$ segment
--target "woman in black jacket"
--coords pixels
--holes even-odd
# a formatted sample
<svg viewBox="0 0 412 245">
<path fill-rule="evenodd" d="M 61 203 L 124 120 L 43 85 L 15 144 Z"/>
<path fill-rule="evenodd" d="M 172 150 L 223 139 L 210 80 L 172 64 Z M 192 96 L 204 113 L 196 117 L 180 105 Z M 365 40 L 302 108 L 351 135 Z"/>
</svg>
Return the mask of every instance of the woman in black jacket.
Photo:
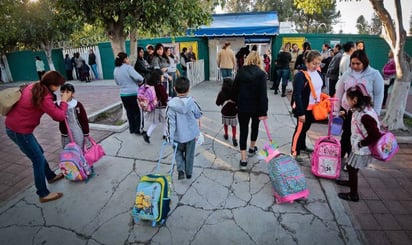
<svg viewBox="0 0 412 245">
<path fill-rule="evenodd" d="M 262 62 L 259 54 L 255 51 L 251 51 L 249 55 L 248 55 L 242 68 L 238 70 L 234 81 L 231 99 L 233 101 L 237 104 L 238 118 L 240 131 L 239 144 L 241 153 L 240 168 L 242 170 L 246 170 L 247 166 L 246 150 L 249 120 L 252 120 L 251 129 L 251 140 L 248 155 L 253 157 L 257 152 L 257 147 L 255 146 L 258 135 L 259 121 L 267 118 L 268 102 L 266 80 L 266 74 L 262 66 Z"/>
</svg>

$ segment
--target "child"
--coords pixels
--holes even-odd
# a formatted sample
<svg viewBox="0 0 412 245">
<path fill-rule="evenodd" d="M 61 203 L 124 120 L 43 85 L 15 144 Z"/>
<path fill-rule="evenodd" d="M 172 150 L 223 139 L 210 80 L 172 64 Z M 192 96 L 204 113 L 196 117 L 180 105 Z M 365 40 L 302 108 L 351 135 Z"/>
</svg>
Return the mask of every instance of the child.
<svg viewBox="0 0 412 245">
<path fill-rule="evenodd" d="M 90 80 L 90 67 L 86 64 L 85 60 L 82 60 L 82 64 L 79 70 L 80 72 L 81 81 L 85 81 L 86 83 L 90 82 L 91 78 Z"/>
<path fill-rule="evenodd" d="M 156 97 L 158 101 L 158 105 L 156 109 L 152 111 L 147 113 L 146 118 L 147 121 L 150 125 L 147 132 L 143 132 L 143 138 L 145 142 L 150 143 L 150 137 L 153 131 L 160 122 L 163 126 L 163 138 L 166 138 L 165 110 L 168 100 L 168 96 L 166 92 L 166 88 L 164 87 L 162 82 L 163 80 L 163 73 L 160 69 L 156 69 L 152 71 L 150 78 L 147 80 L 147 85 L 154 87 L 156 93 Z"/>
<path fill-rule="evenodd" d="M 358 190 L 358 172 L 360 168 L 365 168 L 372 159 L 370 150 L 367 146 L 376 143 L 380 136 L 378 117 L 372 106 L 372 100 L 367 91 L 366 87 L 360 83 L 348 89 L 346 93 L 347 102 L 353 113 L 351 124 L 351 133 L 352 131 L 351 139 L 352 151 L 348 159 L 347 166 L 349 180 L 336 180 L 337 185 L 350 186 L 350 192 L 346 193 L 339 193 L 338 196 L 342 199 L 355 202 L 359 201 Z"/>
<path fill-rule="evenodd" d="M 232 101 L 230 99 L 233 84 L 233 80 L 230 78 L 224 78 L 221 90 L 218 95 L 216 101 L 216 105 L 222 105 L 221 114 L 222 112 L 222 122 L 224 126 L 224 139 L 227 140 L 228 138 L 228 125 L 232 126 L 232 142 L 235 147 L 239 145 L 238 144 L 236 137 L 237 115 L 236 104 Z"/>
<path fill-rule="evenodd" d="M 168 135 L 169 142 L 174 142 L 178 143 L 177 147 L 176 160 L 179 180 L 184 179 L 185 175 L 187 179 L 190 179 L 192 175 L 194 158 L 194 154 L 196 142 L 196 138 L 200 133 L 197 120 L 202 116 L 202 112 L 198 104 L 192 97 L 188 97 L 190 82 L 186 77 L 180 77 L 176 80 L 174 89 L 177 95 L 168 102 L 166 110 L 167 117 Z"/>
<path fill-rule="evenodd" d="M 83 149 L 84 141 L 84 136 L 88 136 L 89 132 L 89 128 L 88 119 L 86 112 L 82 104 L 75 99 L 74 98 L 75 89 L 73 85 L 69 83 L 66 83 L 60 87 L 61 94 L 67 93 L 69 94 L 69 98 L 67 102 L 68 104 L 68 109 L 66 114 L 66 118 L 75 142 L 79 146 Z M 64 121 L 59 123 L 59 127 L 62 137 L 62 145 L 63 149 L 70 141 L 70 138 L 68 137 L 68 133 L 66 125 Z"/>
</svg>

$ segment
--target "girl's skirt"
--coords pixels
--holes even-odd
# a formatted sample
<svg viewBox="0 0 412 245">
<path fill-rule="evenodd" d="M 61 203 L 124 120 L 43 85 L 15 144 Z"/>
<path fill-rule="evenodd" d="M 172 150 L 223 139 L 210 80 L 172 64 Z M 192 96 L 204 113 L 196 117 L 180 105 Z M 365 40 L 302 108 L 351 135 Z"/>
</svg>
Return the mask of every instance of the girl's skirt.
<svg viewBox="0 0 412 245">
<path fill-rule="evenodd" d="M 370 155 L 362 155 L 356 154 L 352 152 L 349 157 L 347 161 L 347 164 L 353 167 L 358 169 L 365 168 L 367 167 L 369 163 L 373 160 L 373 157 Z"/>
<path fill-rule="evenodd" d="M 237 117 L 235 116 L 226 116 L 222 115 L 222 124 L 230 126 L 237 126 L 238 122 Z"/>
</svg>

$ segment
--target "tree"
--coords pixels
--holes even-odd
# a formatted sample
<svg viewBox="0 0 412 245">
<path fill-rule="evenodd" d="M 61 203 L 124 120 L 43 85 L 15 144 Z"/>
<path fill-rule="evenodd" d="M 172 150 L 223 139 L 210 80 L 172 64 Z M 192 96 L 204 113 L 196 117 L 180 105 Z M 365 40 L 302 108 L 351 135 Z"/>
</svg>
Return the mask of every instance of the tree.
<svg viewBox="0 0 412 245">
<path fill-rule="evenodd" d="M 167 36 L 180 35 L 185 33 L 188 27 L 195 28 L 203 24 L 208 24 L 211 20 L 210 13 L 215 2 L 196 0 L 178 0 L 174 1 L 166 0 L 157 0 L 159 1 L 145 0 L 136 1 L 130 0 L 56 0 L 60 8 L 68 11 L 75 15 L 79 16 L 91 25 L 101 22 L 111 43 L 114 56 L 119 52 L 125 52 L 125 41 L 128 36 L 130 39 L 130 45 L 131 61 L 135 61 L 137 50 L 137 34 L 141 31 L 158 36 Z"/>
<path fill-rule="evenodd" d="M 299 2 L 300 4 L 295 0 L 294 4 L 299 12 L 293 16 L 292 19 L 295 23 L 297 27 L 297 32 L 315 33 L 313 32 L 322 33 L 326 33 L 332 31 L 332 25 L 337 23 L 337 21 L 340 17 L 340 11 L 336 12 L 336 1 L 334 0 L 330 1 L 321 8 L 315 8 L 313 11 L 311 7 L 312 6 L 303 4 L 303 2 Z M 320 12 L 314 12 L 318 10 Z"/>
<path fill-rule="evenodd" d="M 374 13 L 372 17 L 372 19 L 370 27 L 370 34 L 376 35 L 380 35 L 382 32 L 382 23 L 378 16 Z"/>
<path fill-rule="evenodd" d="M 256 0 L 254 11 L 277 11 L 279 16 L 279 21 L 291 21 L 295 22 L 298 32 L 304 32 L 308 33 L 313 32 L 317 32 L 326 33 L 332 31 L 332 26 L 340 16 L 340 12 L 336 12 L 336 0 L 318 0 L 307 3 L 300 0 Z M 320 7 L 314 5 L 316 4 L 324 4 Z"/>
<path fill-rule="evenodd" d="M 384 6 L 383 0 L 369 0 L 371 3 L 376 14 L 382 22 L 383 30 L 384 28 L 383 36 L 384 40 L 388 43 L 389 47 L 393 51 L 396 68 L 396 76 L 395 83 L 392 90 L 392 94 L 397 96 L 391 96 L 390 99 L 387 112 L 383 119 L 383 124 L 387 125 L 389 130 L 395 130 L 399 129 L 402 130 L 406 129 L 403 121 L 411 80 L 411 71 L 409 61 L 408 63 L 409 58 L 404 50 L 406 39 L 406 32 L 403 25 L 401 0 L 394 0 L 395 8 L 394 19 L 392 19 L 391 15 Z"/>
<path fill-rule="evenodd" d="M 410 16 L 409 27 L 410 27 L 409 30 L 409 35 L 411 35 L 412 37 L 412 15 Z"/>
<path fill-rule="evenodd" d="M 242 12 L 248 12 L 252 10 L 251 0 L 227 0 L 225 5 L 228 11 L 233 13 Z"/>
<path fill-rule="evenodd" d="M 24 43 L 27 47 L 31 47 L 34 49 L 41 49 L 45 51 L 49 66 L 51 70 L 55 70 L 53 62 L 51 58 L 51 53 L 54 42 L 66 40 L 73 31 L 76 26 L 75 19 L 67 18 L 66 12 L 57 10 L 53 0 L 40 0 L 33 2 L 29 0 L 25 0 L 23 5 L 20 6 L 22 15 L 20 17 L 22 23 L 23 29 L 22 37 L 20 37 L 20 41 Z"/>
<path fill-rule="evenodd" d="M 363 15 L 360 15 L 357 20 L 356 25 L 356 26 L 358 30 L 358 34 L 370 34 L 369 30 L 370 30 L 369 24 L 368 23 L 364 17 Z"/>
<path fill-rule="evenodd" d="M 293 0 L 257 0 L 254 6 L 254 11 L 277 11 L 278 15 L 279 21 L 289 21 L 291 18 L 297 11 L 296 7 L 293 4 Z"/>
</svg>

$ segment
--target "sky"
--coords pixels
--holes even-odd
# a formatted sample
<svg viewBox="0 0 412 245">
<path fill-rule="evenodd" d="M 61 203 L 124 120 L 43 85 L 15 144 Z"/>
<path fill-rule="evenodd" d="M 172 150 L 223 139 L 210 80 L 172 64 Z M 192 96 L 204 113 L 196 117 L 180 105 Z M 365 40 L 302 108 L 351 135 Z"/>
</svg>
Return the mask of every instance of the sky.
<svg viewBox="0 0 412 245">
<path fill-rule="evenodd" d="M 351 1 L 346 2 L 337 0 L 337 10 L 341 11 L 341 23 L 334 26 L 334 33 L 338 33 L 342 27 L 343 33 L 351 33 L 355 34 L 358 33 L 356 26 L 356 21 L 359 16 L 363 15 L 368 23 L 370 23 L 374 12 L 372 5 L 369 0 L 362 0 L 361 2 Z M 404 27 L 407 32 L 409 31 L 409 21 L 412 14 L 412 0 L 401 0 L 402 11 L 403 19 L 403 23 Z M 390 14 L 393 19 L 395 16 L 394 0 L 384 0 L 384 5 Z"/>
</svg>

